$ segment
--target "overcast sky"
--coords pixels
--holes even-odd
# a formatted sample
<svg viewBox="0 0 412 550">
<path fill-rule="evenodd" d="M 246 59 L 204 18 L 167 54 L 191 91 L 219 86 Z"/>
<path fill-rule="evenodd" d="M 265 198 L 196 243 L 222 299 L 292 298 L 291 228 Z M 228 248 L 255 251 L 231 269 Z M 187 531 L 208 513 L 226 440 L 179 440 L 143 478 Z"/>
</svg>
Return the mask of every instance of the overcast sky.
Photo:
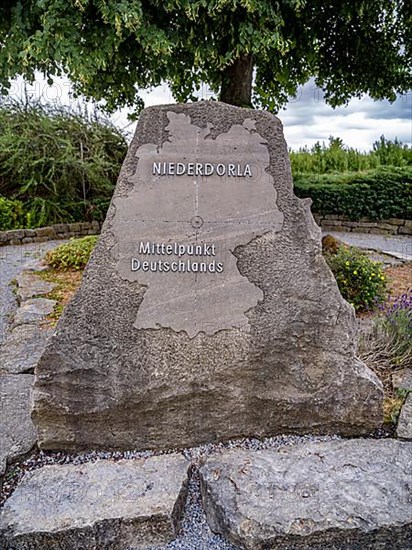
<svg viewBox="0 0 412 550">
<path fill-rule="evenodd" d="M 295 150 L 306 145 L 311 146 L 318 141 L 328 141 L 329 136 L 340 137 L 346 145 L 362 150 L 369 150 L 374 142 L 382 135 L 389 139 L 397 138 L 404 143 L 412 146 L 412 92 L 402 95 L 392 105 L 387 101 L 374 101 L 367 96 L 351 100 L 347 106 L 333 109 L 324 102 L 322 95 L 322 91 L 315 87 L 311 82 L 300 89 L 297 97 L 293 99 L 278 114 L 284 126 L 285 135 L 288 146 Z M 42 96 L 44 100 L 69 104 L 73 102 L 70 96 L 70 82 L 64 79 L 56 79 L 51 88 L 40 76 L 35 84 L 26 86 L 27 93 L 31 96 L 38 97 Z M 141 95 L 145 102 L 146 106 L 158 104 L 173 103 L 174 101 L 166 85 L 147 91 L 142 91 Z M 128 126 L 127 111 L 123 110 L 112 116 L 113 123 L 121 127 Z M 11 93 L 12 97 L 21 97 L 24 87 L 20 79 L 12 84 Z M 206 85 L 199 95 L 202 99 L 209 99 L 210 95 Z"/>
</svg>

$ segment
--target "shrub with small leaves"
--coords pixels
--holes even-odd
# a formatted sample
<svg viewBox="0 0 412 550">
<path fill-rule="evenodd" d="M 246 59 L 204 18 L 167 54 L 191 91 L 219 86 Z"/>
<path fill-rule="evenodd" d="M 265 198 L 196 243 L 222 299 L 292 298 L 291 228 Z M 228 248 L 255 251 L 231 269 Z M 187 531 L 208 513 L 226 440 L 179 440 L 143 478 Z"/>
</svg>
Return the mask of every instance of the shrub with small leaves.
<svg viewBox="0 0 412 550">
<path fill-rule="evenodd" d="M 70 242 L 63 244 L 52 250 L 47 253 L 45 258 L 48 265 L 56 269 L 66 269 L 70 268 L 80 270 L 85 267 L 90 257 L 92 251 L 97 241 L 98 237 L 96 236 L 89 236 L 79 239 L 71 239 Z"/>
<path fill-rule="evenodd" d="M 356 311 L 361 311 L 372 309 L 384 301 L 387 293 L 387 281 L 383 271 L 383 267 L 381 263 L 373 261 L 363 252 L 356 247 L 340 246 L 336 254 L 326 253 L 325 258 L 335 277 L 340 291 L 342 295 L 347 301 L 353 305 Z"/>
</svg>

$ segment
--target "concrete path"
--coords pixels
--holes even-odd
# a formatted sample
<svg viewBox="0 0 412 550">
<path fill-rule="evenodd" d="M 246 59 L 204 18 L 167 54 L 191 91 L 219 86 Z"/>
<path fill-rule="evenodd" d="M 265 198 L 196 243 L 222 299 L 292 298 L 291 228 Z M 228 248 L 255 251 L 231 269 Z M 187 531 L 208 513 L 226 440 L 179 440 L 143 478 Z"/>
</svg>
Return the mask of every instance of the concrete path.
<svg viewBox="0 0 412 550">
<path fill-rule="evenodd" d="M 49 250 L 66 241 L 58 240 L 60 241 L 50 241 L 43 243 L 36 243 L 18 246 L 10 246 L 0 247 L 0 346 L 7 331 L 11 314 L 16 310 L 17 304 L 16 299 L 10 286 L 10 282 L 18 276 L 23 270 L 25 265 L 32 259 L 41 257 Z"/>
<path fill-rule="evenodd" d="M 365 249 L 369 249 L 389 253 L 401 259 L 412 261 L 412 237 L 407 235 L 403 236 L 399 235 L 381 235 L 347 232 L 337 232 L 325 231 L 324 234 L 329 234 L 351 246 L 356 246 Z"/>
</svg>

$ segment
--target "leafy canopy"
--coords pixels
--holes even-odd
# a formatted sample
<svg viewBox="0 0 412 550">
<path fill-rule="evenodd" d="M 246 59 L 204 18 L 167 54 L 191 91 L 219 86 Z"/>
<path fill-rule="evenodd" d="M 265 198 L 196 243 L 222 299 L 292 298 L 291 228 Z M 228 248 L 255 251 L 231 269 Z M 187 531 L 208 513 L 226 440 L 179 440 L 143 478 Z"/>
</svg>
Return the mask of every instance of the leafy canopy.
<svg viewBox="0 0 412 550">
<path fill-rule="evenodd" d="M 13 76 L 20 75 L 32 82 L 38 69 L 51 80 L 54 75 L 67 74 L 74 86 L 75 92 L 96 100 L 104 100 L 108 111 L 124 106 L 139 108 L 143 105 L 137 90 L 168 82 L 176 101 L 193 100 L 193 92 L 206 82 L 214 92 L 219 93 L 224 72 L 242 56 L 253 56 L 255 75 L 253 90 L 253 105 L 276 110 L 312 76 L 326 92 L 326 100 L 333 106 L 345 103 L 351 97 L 367 92 L 374 98 L 395 100 L 396 94 L 411 89 L 412 47 L 412 3 L 407 0 L 59 0 L 2 0 L 0 8 L 0 85 L 4 94 Z"/>
</svg>

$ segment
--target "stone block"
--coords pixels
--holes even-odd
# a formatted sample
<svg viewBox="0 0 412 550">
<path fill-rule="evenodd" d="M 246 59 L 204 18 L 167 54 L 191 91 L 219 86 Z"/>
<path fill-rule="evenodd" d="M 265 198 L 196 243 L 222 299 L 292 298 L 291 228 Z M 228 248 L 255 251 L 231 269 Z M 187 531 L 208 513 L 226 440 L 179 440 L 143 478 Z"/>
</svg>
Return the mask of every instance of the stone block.
<svg viewBox="0 0 412 550">
<path fill-rule="evenodd" d="M 49 227 L 44 227 L 36 229 L 36 233 L 37 237 L 47 237 L 52 238 L 50 237 L 55 237 L 56 233 L 55 228 L 51 226 Z"/>
<path fill-rule="evenodd" d="M 27 453 L 32 449 L 36 442 L 36 433 L 30 417 L 31 407 L 31 390 L 34 379 L 34 375 L 24 374 L 17 375 L 0 375 L 0 476 L 5 472 L 6 464 Z"/>
<path fill-rule="evenodd" d="M 36 365 L 45 348 L 49 333 L 50 332 L 35 325 L 26 324 L 17 326 L 6 338 L 3 342 L 0 348 L 0 375 L 6 373 L 10 374 L 33 373 Z"/>
<path fill-rule="evenodd" d="M 176 537 L 181 518 L 186 491 L 188 463 L 181 455 L 167 455 L 143 459 L 111 461 L 106 460 L 78 465 L 68 465 L 46 466 L 36 471 L 28 473 L 12 495 L 6 502 L 0 516 L 0 546 L 5 549 L 22 550 L 45 550 L 50 548 L 62 550 L 144 549 L 164 544 Z"/>
<path fill-rule="evenodd" d="M 254 452 L 246 451 L 234 451 L 218 456 L 210 456 L 200 470 L 204 506 L 211 529 L 227 538 L 232 544 L 247 550 L 280 549 L 306 550 L 335 549 L 408 549 L 412 538 L 412 509 L 410 496 L 412 444 L 393 440 L 356 439 L 345 441 L 333 441 L 318 443 L 307 443 Z"/>
<path fill-rule="evenodd" d="M 401 410 L 398 421 L 397 430 L 396 432 L 398 437 L 405 440 L 412 440 L 412 393 L 409 393 Z"/>
</svg>

